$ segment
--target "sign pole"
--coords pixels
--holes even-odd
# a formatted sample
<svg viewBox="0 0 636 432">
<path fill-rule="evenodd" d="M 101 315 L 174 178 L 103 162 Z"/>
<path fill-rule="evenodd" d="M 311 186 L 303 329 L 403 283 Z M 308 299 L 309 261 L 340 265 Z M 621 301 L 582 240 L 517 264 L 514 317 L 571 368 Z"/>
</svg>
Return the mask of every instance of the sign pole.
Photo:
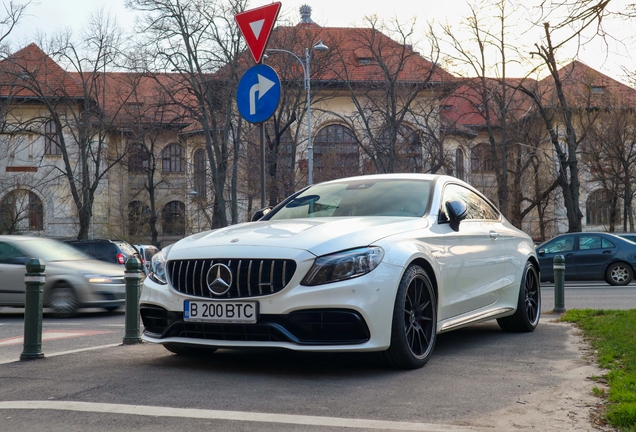
<svg viewBox="0 0 636 432">
<path fill-rule="evenodd" d="M 261 157 L 261 173 L 260 171 L 261 179 L 261 208 L 266 208 L 266 190 L 265 183 L 266 179 L 265 172 L 265 128 L 264 123 L 260 123 L 259 126 L 260 143 Z"/>
</svg>

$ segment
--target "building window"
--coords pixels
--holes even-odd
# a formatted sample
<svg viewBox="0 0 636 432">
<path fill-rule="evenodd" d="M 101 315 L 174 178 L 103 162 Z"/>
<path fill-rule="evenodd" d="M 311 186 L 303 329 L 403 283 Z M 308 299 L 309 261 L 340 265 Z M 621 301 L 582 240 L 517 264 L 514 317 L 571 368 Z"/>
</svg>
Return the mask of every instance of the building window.
<svg viewBox="0 0 636 432">
<path fill-rule="evenodd" d="M 422 142 L 420 134 L 409 127 L 401 125 L 398 129 L 395 146 L 395 155 L 394 172 L 402 172 L 419 173 L 423 172 Z M 390 139 L 388 130 L 384 130 L 378 139 L 379 143 L 384 147 L 386 155 L 389 151 Z"/>
<path fill-rule="evenodd" d="M 128 227 L 129 235 L 132 236 L 148 235 L 150 232 L 150 227 L 149 223 L 151 212 L 148 206 L 139 201 L 133 201 L 128 204 Z"/>
<path fill-rule="evenodd" d="M 620 224 L 621 220 L 621 213 L 620 204 L 617 199 L 612 198 L 613 194 L 606 190 L 600 189 L 590 194 L 586 202 L 586 225 L 600 225 L 608 227 L 614 222 L 614 224 Z"/>
<path fill-rule="evenodd" d="M 487 143 L 479 144 L 472 149 L 471 156 L 471 172 L 490 171 L 494 171 L 494 167 L 492 155 L 490 147 Z"/>
<path fill-rule="evenodd" d="M 199 149 L 194 152 L 193 161 L 194 168 L 193 173 L 194 179 L 194 189 L 197 193 L 197 199 L 205 199 L 207 192 L 206 187 L 207 173 L 206 154 L 204 149 Z"/>
<path fill-rule="evenodd" d="M 185 205 L 179 201 L 170 201 L 164 208 L 162 213 L 163 225 L 163 235 L 185 235 Z"/>
<path fill-rule="evenodd" d="M 27 231 L 42 231 L 44 227 L 43 203 L 35 193 L 21 189 L 10 192 L 4 197 L 0 203 L 0 232 L 7 234 L 12 234 Z"/>
<path fill-rule="evenodd" d="M 455 163 L 456 168 L 455 170 L 455 176 L 461 180 L 465 180 L 464 152 L 459 148 L 457 150 L 456 148 Z"/>
<path fill-rule="evenodd" d="M 348 127 L 338 124 L 332 124 L 320 129 L 316 135 L 313 142 L 314 150 L 314 181 L 317 182 L 350 176 L 359 174 L 359 148 L 352 132 Z"/>
<path fill-rule="evenodd" d="M 61 150 L 58 144 L 58 140 L 56 124 L 52 119 L 45 124 L 44 129 L 45 151 L 45 155 L 61 155 Z"/>
<path fill-rule="evenodd" d="M 183 172 L 184 168 L 183 147 L 178 144 L 170 144 L 163 150 L 162 157 L 162 172 Z"/>
<path fill-rule="evenodd" d="M 150 158 L 150 154 L 144 144 L 138 143 L 131 144 L 129 149 L 128 168 L 128 172 L 146 172 L 149 168 Z"/>
</svg>

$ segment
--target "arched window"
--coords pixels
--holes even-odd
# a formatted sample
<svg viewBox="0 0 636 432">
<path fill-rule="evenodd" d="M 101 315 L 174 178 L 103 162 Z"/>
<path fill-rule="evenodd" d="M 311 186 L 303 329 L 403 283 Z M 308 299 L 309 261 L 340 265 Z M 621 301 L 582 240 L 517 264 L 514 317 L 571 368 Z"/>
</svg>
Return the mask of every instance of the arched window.
<svg viewBox="0 0 636 432">
<path fill-rule="evenodd" d="M 56 123 L 52 120 L 45 123 L 44 128 L 45 155 L 61 155 L 61 150 L 58 144 L 58 140 Z"/>
<path fill-rule="evenodd" d="M 455 162 L 455 176 L 461 180 L 465 180 L 465 176 L 464 155 L 462 149 L 458 148 L 456 149 Z"/>
<path fill-rule="evenodd" d="M 485 143 L 481 143 L 476 146 L 472 149 L 471 156 L 471 172 L 490 171 L 494 171 L 494 167 L 492 155 L 491 150 L 489 144 Z"/>
<path fill-rule="evenodd" d="M 185 205 L 179 201 L 172 201 L 167 203 L 162 212 L 163 226 L 163 235 L 185 235 Z"/>
<path fill-rule="evenodd" d="M 618 225 L 621 221 L 621 213 L 620 204 L 617 199 L 611 197 L 615 195 L 601 188 L 590 193 L 586 202 L 586 225 L 602 225 L 608 228 L 613 222 Z"/>
<path fill-rule="evenodd" d="M 23 231 L 40 231 L 44 229 L 44 219 L 42 202 L 36 194 L 30 191 L 20 189 L 12 191 L 5 195 L 0 204 L 0 231 L 6 234 L 17 233 Z"/>
<path fill-rule="evenodd" d="M 197 199 L 205 199 L 207 191 L 206 188 L 207 172 L 206 155 L 204 149 L 199 149 L 194 152 L 193 161 L 194 168 L 193 177 L 194 189 L 197 193 Z"/>
<path fill-rule="evenodd" d="M 313 140 L 314 154 L 314 181 L 317 182 L 350 176 L 359 174 L 359 148 L 350 129 L 348 127 L 338 124 L 333 124 L 321 128 Z"/>
<path fill-rule="evenodd" d="M 140 143 L 132 143 L 129 149 L 128 168 L 129 172 L 143 172 L 149 169 L 150 158 L 150 154 L 146 146 Z"/>
<path fill-rule="evenodd" d="M 129 235 L 133 236 L 146 235 L 150 233 L 149 219 L 150 219 L 151 212 L 148 206 L 139 201 L 133 201 L 128 204 L 128 227 Z"/>
<path fill-rule="evenodd" d="M 162 155 L 162 172 L 184 172 L 183 148 L 180 144 L 170 144 L 163 150 Z"/>
</svg>

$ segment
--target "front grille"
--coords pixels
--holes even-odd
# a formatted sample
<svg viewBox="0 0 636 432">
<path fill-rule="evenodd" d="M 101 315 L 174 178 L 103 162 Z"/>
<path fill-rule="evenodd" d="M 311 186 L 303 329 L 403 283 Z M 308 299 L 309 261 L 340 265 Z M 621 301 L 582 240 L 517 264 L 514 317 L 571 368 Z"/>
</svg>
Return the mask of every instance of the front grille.
<svg viewBox="0 0 636 432">
<path fill-rule="evenodd" d="M 369 330 L 362 316 L 356 311 L 344 309 L 310 310 L 295 311 L 287 315 L 260 315 L 257 324 L 231 324 L 188 322 L 183 321 L 183 313 L 164 310 L 156 306 L 141 305 L 140 310 L 145 333 L 160 339 L 174 337 L 214 341 L 290 342 L 299 345 L 336 345 L 359 344 L 368 341 L 370 337 Z"/>
<path fill-rule="evenodd" d="M 176 290 L 181 293 L 204 298 L 243 298 L 254 297 L 276 293 L 284 289 L 293 276 L 296 270 L 296 264 L 294 260 L 271 259 L 262 260 L 258 259 L 200 259 L 198 260 L 176 260 L 167 262 L 167 273 L 170 285 Z M 216 276 L 211 274 L 208 281 L 208 273 L 213 264 L 224 264 L 232 271 L 232 282 L 228 292 L 220 296 L 211 293 L 207 286 Z"/>
</svg>

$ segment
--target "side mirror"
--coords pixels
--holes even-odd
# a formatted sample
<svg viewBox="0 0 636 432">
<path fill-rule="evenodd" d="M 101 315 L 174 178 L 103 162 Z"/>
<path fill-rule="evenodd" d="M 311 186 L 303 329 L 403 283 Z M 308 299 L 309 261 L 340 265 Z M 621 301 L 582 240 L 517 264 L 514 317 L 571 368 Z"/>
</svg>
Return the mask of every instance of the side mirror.
<svg viewBox="0 0 636 432">
<path fill-rule="evenodd" d="M 462 201 L 454 200 L 445 203 L 446 210 L 449 218 L 450 219 L 449 224 L 454 231 L 458 231 L 460 222 L 466 218 L 468 213 L 467 207 Z"/>
<path fill-rule="evenodd" d="M 256 211 L 252 217 L 251 221 L 257 221 L 259 220 L 271 211 L 273 207 L 271 206 L 269 206 Z"/>
<path fill-rule="evenodd" d="M 539 249 L 537 252 L 538 255 L 540 256 L 544 256 L 545 254 L 545 249 Z"/>
</svg>

